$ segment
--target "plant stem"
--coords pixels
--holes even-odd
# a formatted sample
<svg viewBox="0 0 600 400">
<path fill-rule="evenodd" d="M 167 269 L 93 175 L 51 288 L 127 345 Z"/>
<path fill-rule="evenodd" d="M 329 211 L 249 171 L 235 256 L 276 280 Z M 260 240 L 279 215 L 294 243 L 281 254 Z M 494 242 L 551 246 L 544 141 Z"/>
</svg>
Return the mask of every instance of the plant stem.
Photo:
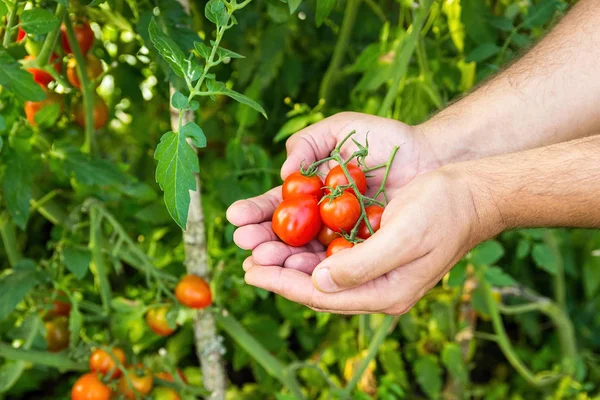
<svg viewBox="0 0 600 400">
<path fill-rule="evenodd" d="M 553 277 L 554 283 L 554 292 L 555 300 L 563 310 L 566 310 L 566 289 L 565 280 L 564 263 L 556 236 L 555 232 L 551 230 L 546 230 L 544 234 L 544 239 L 556 261 L 556 272 Z"/>
<path fill-rule="evenodd" d="M 16 231 L 14 222 L 7 215 L 6 217 L 0 217 L 0 236 L 2 239 L 4 247 L 8 260 L 10 266 L 13 267 L 23 258 L 19 250 L 16 239 Z"/>
<path fill-rule="evenodd" d="M 348 46 L 350 37 L 355 23 L 356 17 L 361 0 L 348 0 L 338 40 L 337 40 L 333 55 L 329 66 L 325 73 L 319 89 L 319 97 L 327 103 L 336 80 L 339 76 L 339 70 Z"/>
<path fill-rule="evenodd" d="M 51 56 L 54 48 L 57 42 L 60 30 L 60 24 L 59 26 L 47 34 L 41 49 L 39 53 L 36 58 L 36 63 L 37 61 L 39 67 L 43 67 L 48 65 Z M 59 21 L 62 21 L 65 15 L 66 11 L 66 7 L 58 2 L 55 15 Z"/>
<path fill-rule="evenodd" d="M 103 309 L 105 314 L 110 313 L 111 291 L 110 283 L 108 277 L 108 269 L 102 251 L 102 227 L 101 225 L 102 219 L 97 210 L 92 208 L 90 211 L 90 235 L 89 248 L 92 254 L 92 259 L 94 263 L 96 271 L 96 275 L 99 283 Z"/>
<path fill-rule="evenodd" d="M 13 6 L 10 10 L 9 12 L 6 31 L 3 40 L 3 46 L 6 47 L 9 45 L 12 37 L 12 28 L 15 24 L 17 15 L 18 1 L 19 0 L 14 0 L 14 2 Z"/>
<path fill-rule="evenodd" d="M 8 360 L 23 361 L 56 368 L 66 371 L 85 371 L 89 368 L 86 363 L 78 363 L 71 360 L 63 353 L 52 353 L 44 351 L 20 349 L 17 349 L 5 343 L 0 342 L 0 357 L 4 358 Z"/>
</svg>

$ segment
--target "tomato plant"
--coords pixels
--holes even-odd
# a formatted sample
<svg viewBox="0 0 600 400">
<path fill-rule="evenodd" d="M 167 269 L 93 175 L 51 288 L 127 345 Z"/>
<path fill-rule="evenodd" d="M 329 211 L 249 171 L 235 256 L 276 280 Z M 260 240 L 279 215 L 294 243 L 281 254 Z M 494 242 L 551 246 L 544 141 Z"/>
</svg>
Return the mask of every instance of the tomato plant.
<svg viewBox="0 0 600 400">
<path fill-rule="evenodd" d="M 316 175 L 306 176 L 299 171 L 293 173 L 286 178 L 282 186 L 282 197 L 284 200 L 295 196 L 307 195 L 314 196 L 319 200 L 323 195 L 323 181 Z"/>
<path fill-rule="evenodd" d="M 101 75 L 103 71 L 102 63 L 98 58 L 91 54 L 87 54 L 85 61 L 85 69 L 87 76 L 90 81 L 93 81 Z M 77 60 L 72 56 L 67 63 L 67 68 L 66 72 L 68 80 L 75 88 L 80 89 L 81 85 L 78 75 L 77 68 Z"/>
<path fill-rule="evenodd" d="M 212 302 L 212 297 L 210 287 L 203 278 L 193 275 L 187 275 L 180 280 L 175 289 L 175 294 L 179 302 L 188 307 L 196 309 L 207 308 Z"/>
<path fill-rule="evenodd" d="M 53 319 L 46 322 L 45 323 L 46 336 L 45 337 L 47 345 L 48 350 L 52 352 L 57 352 L 63 350 L 67 348 L 69 344 L 69 336 L 68 319 L 64 317 L 58 317 Z"/>
<path fill-rule="evenodd" d="M 95 373 L 91 372 L 83 375 L 77 380 L 73 386 L 71 393 L 71 400 L 107 400 L 111 399 L 111 391 L 109 387 L 101 381 Z"/>
<path fill-rule="evenodd" d="M 77 24 L 73 27 L 75 35 L 76 40 L 83 54 L 86 55 L 93 45 L 94 41 L 94 33 L 90 25 L 86 20 L 82 22 Z M 73 53 L 67 34 L 66 30 L 66 26 L 63 24 L 61 27 L 61 36 L 62 46 L 64 50 L 67 54 Z"/>
<path fill-rule="evenodd" d="M 118 386 L 118 392 L 128 399 L 134 399 L 140 395 L 147 395 L 152 391 L 153 385 L 153 375 L 148 371 L 140 371 L 141 367 L 139 365 L 138 367 L 129 369 L 129 376 L 131 388 L 124 375 L 119 379 Z"/>
<path fill-rule="evenodd" d="M 339 186 L 344 186 L 350 184 L 342 168 L 339 164 L 330 170 L 325 180 L 325 187 L 334 189 Z M 352 163 L 345 165 L 351 177 L 354 181 L 360 193 L 365 195 L 367 187 L 367 181 L 365 175 L 358 165 Z M 348 187 L 347 191 L 354 194 L 354 189 Z"/>
<path fill-rule="evenodd" d="M 321 221 L 319 215 L 319 209 L 317 197 L 304 195 L 286 199 L 281 202 L 274 212 L 272 220 L 272 226 L 273 230 L 281 240 L 290 245 L 295 246 L 303 246 L 312 240 L 317 234 L 321 227 Z"/>
<path fill-rule="evenodd" d="M 167 313 L 169 312 L 169 308 L 165 307 L 151 308 L 146 314 L 146 322 L 149 327 L 158 335 L 163 336 L 168 336 L 172 334 L 176 329 L 170 327 L 167 318 Z"/>
<path fill-rule="evenodd" d="M 93 125 L 94 129 L 98 129 L 103 128 L 107 124 L 109 117 L 109 111 L 107 106 L 105 102 L 101 97 L 97 96 L 94 101 L 93 116 Z M 74 108 L 73 112 L 76 123 L 81 127 L 85 127 L 85 116 L 86 112 L 83 103 L 77 103 Z"/>
<path fill-rule="evenodd" d="M 50 73 L 40 69 L 36 68 L 29 68 L 26 70 L 32 74 L 35 82 L 42 86 L 46 87 L 50 82 L 55 81 L 53 77 Z M 62 69 L 62 66 L 59 58 L 56 54 L 52 54 L 49 60 L 49 63 L 52 64 L 56 72 L 60 73 Z M 28 55 L 24 57 L 26 61 L 31 61 L 35 60 L 35 56 L 32 55 Z"/>
<path fill-rule="evenodd" d="M 37 124 L 36 117 L 41 110 L 52 111 L 52 109 L 59 114 L 62 113 L 64 106 L 62 97 L 60 95 L 53 93 L 48 93 L 46 99 L 39 101 L 29 101 L 25 102 L 24 108 L 25 114 L 27 119 L 31 125 L 36 126 Z"/>
<path fill-rule="evenodd" d="M 94 350 L 90 356 L 89 365 L 90 371 L 104 375 L 111 374 L 110 377 L 113 379 L 120 377 L 122 373 L 114 359 L 119 361 L 124 366 L 126 362 L 126 354 L 121 348 L 116 347 L 112 349 L 111 354 L 105 350 L 99 349 Z"/>
<path fill-rule="evenodd" d="M 335 239 L 328 245 L 326 253 L 326 257 L 328 257 L 340 251 L 351 248 L 355 245 L 344 238 L 343 237 L 339 237 Z"/>
<path fill-rule="evenodd" d="M 343 192 L 340 196 L 333 198 L 326 198 L 320 203 L 319 210 L 323 223 L 335 232 L 348 232 L 353 229 L 354 226 L 359 219 L 361 214 L 361 210 L 359 202 L 356 197 L 348 192 Z"/>
</svg>

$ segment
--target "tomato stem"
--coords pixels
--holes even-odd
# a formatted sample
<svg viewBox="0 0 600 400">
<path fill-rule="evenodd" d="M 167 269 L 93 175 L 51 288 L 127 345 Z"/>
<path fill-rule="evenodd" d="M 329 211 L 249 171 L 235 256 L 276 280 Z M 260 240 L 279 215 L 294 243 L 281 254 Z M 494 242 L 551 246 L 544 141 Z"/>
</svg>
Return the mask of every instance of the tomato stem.
<svg viewBox="0 0 600 400">
<path fill-rule="evenodd" d="M 49 61 L 55 46 L 58 40 L 59 35 L 60 31 L 60 23 L 55 29 L 48 33 L 40 50 L 35 60 L 39 67 L 43 67 L 49 64 Z M 66 11 L 66 7 L 59 3 L 56 8 L 55 15 L 59 21 L 63 21 Z"/>
<path fill-rule="evenodd" d="M 7 29 L 5 33 L 5 35 L 3 39 L 3 46 L 7 48 L 10 43 L 12 35 L 12 29 L 15 24 L 17 15 L 18 1 L 19 0 L 14 0 L 14 2 L 13 6 L 10 11 L 8 18 L 7 25 Z"/>
<path fill-rule="evenodd" d="M 382 182 L 378 190 L 375 194 L 371 200 L 375 199 L 381 194 L 383 194 L 386 206 L 389 202 L 385 188 L 386 183 L 388 178 L 393 161 L 400 147 L 401 146 L 394 146 L 392 153 L 386 164 L 386 168 Z M 373 205 L 373 202 L 369 203 Z"/>
</svg>

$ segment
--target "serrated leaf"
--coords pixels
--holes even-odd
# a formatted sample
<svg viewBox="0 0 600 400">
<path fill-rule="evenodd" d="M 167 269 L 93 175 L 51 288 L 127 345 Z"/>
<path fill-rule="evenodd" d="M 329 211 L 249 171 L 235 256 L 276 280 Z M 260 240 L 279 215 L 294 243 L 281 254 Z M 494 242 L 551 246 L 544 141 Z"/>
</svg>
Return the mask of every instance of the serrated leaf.
<svg viewBox="0 0 600 400">
<path fill-rule="evenodd" d="M 41 127 L 49 127 L 54 125 L 60 116 L 62 107 L 61 104 L 53 103 L 45 106 L 36 113 L 34 119 L 37 125 Z"/>
<path fill-rule="evenodd" d="M 33 76 L 28 72 L 21 68 L 21 65 L 15 60 L 4 50 L 0 50 L 0 64 L 3 68 L 0 68 L 0 86 L 11 91 L 21 99 L 23 100 L 38 101 L 45 99 L 46 95 L 42 88 L 33 80 Z"/>
<path fill-rule="evenodd" d="M 491 240 L 483 243 L 476 247 L 472 252 L 472 260 L 473 264 L 477 266 L 482 265 L 490 265 L 496 263 L 503 256 L 505 252 L 501 244 L 495 240 Z"/>
<path fill-rule="evenodd" d="M 198 148 L 202 148 L 206 147 L 207 143 L 206 137 L 203 131 L 196 123 L 192 122 L 188 122 L 183 128 L 183 134 L 192 141 L 192 144 Z"/>
<path fill-rule="evenodd" d="M 183 110 L 187 108 L 189 104 L 188 105 L 188 101 L 187 97 L 178 91 L 177 91 L 173 94 L 172 98 L 171 103 L 173 107 L 179 110 Z"/>
<path fill-rule="evenodd" d="M 59 26 L 58 18 L 50 12 L 42 8 L 33 8 L 22 12 L 20 16 L 20 22 L 21 28 L 29 34 L 40 35 L 48 33 Z"/>
<path fill-rule="evenodd" d="M 189 190 L 196 190 L 196 181 L 193 173 L 199 172 L 199 165 L 196 153 L 193 150 L 188 144 L 184 132 L 178 134 L 170 131 L 164 134 L 161 138 L 160 142 L 155 151 L 154 157 L 158 162 L 155 178 L 164 193 L 165 204 L 169 213 L 173 219 L 182 229 L 186 228 L 187 219 L 190 200 Z"/>
<path fill-rule="evenodd" d="M 540 268 L 555 276 L 557 267 L 556 260 L 551 251 L 549 247 L 544 244 L 536 244 L 533 248 L 532 253 L 532 257 L 536 265 Z"/>
<path fill-rule="evenodd" d="M 508 286 L 514 286 L 517 282 L 510 275 L 504 272 L 501 268 L 496 266 L 492 266 L 485 270 L 485 277 L 489 283 L 495 286 L 501 287 Z"/>
<path fill-rule="evenodd" d="M 464 383 L 468 383 L 468 372 L 466 367 L 464 361 L 460 347 L 455 343 L 449 342 L 444 345 L 442 353 L 442 361 L 445 366 L 454 378 L 456 378 L 459 382 Z"/>
<path fill-rule="evenodd" d="M 427 355 L 420 358 L 414 363 L 414 372 L 418 383 L 425 394 L 431 399 L 435 399 L 439 398 L 440 393 L 442 386 L 442 371 L 435 356 L 431 355 Z"/>
<path fill-rule="evenodd" d="M 6 318 L 25 297 L 29 291 L 38 283 L 37 271 L 28 269 L 26 270 L 17 271 L 12 274 L 6 276 L 0 280 L 0 321 Z"/>
<path fill-rule="evenodd" d="M 295 12 L 302 2 L 302 0 L 288 0 L 288 4 L 290 12 L 290 14 Z"/>
<path fill-rule="evenodd" d="M 210 0 L 205 7 L 205 15 L 207 19 L 215 24 L 219 27 L 225 25 L 229 17 L 225 4 L 222 0 Z"/>
<path fill-rule="evenodd" d="M 212 50 L 211 47 L 210 47 L 205 44 L 201 42 L 194 42 L 194 47 L 197 53 L 203 58 L 208 60 L 210 56 Z"/>
<path fill-rule="evenodd" d="M 485 43 L 478 46 L 470 52 L 466 57 L 466 62 L 476 62 L 478 63 L 486 60 L 500 52 L 501 48 L 494 43 Z"/>
<path fill-rule="evenodd" d="M 29 215 L 30 205 L 30 201 L 32 196 L 33 174 L 31 167 L 31 154 L 22 154 L 15 151 L 11 151 L 6 154 L 5 162 L 7 167 L 5 173 L 3 187 L 4 197 L 7 209 L 14 222 L 22 229 L 25 229 Z"/>
<path fill-rule="evenodd" d="M 151 41 L 161 56 L 170 66 L 175 73 L 179 76 L 184 76 L 187 69 L 186 57 L 183 52 L 177 44 L 160 30 L 154 18 L 150 22 L 148 30 Z"/>
<path fill-rule="evenodd" d="M 337 0 L 317 0 L 316 9 L 316 26 L 318 27 L 322 25 L 322 24 L 329 15 L 334 8 Z"/>
<path fill-rule="evenodd" d="M 308 125 L 310 121 L 310 115 L 303 115 L 292 118 L 282 125 L 280 129 L 275 136 L 273 140 L 276 143 L 282 140 L 287 138 L 298 131 L 298 130 L 302 129 Z"/>
<path fill-rule="evenodd" d="M 80 280 L 84 278 L 88 272 L 92 257 L 90 252 L 86 249 L 77 248 L 71 247 L 66 247 L 63 251 L 63 257 L 65 265 L 69 271 L 73 273 L 76 278 Z"/>
</svg>

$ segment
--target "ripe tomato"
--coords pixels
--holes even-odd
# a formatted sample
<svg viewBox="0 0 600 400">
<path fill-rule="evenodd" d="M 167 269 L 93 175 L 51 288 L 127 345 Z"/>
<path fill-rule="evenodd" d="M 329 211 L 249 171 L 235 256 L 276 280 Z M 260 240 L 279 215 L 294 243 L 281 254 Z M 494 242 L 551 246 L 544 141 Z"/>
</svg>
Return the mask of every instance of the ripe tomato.
<svg viewBox="0 0 600 400">
<path fill-rule="evenodd" d="M 94 34 L 88 22 L 84 22 L 74 26 L 74 30 L 77 41 L 81 50 L 84 55 L 88 53 L 92 46 L 94 41 Z M 61 27 L 61 33 L 62 45 L 64 50 L 67 54 L 71 54 L 72 50 L 67 37 L 66 28 L 64 24 Z"/>
<path fill-rule="evenodd" d="M 175 295 L 179 302 L 191 308 L 200 309 L 208 307 L 212 302 L 212 297 L 210 287 L 204 279 L 198 276 L 192 275 L 186 275 L 178 283 L 175 290 Z"/>
<path fill-rule="evenodd" d="M 92 54 L 88 54 L 86 57 L 86 62 L 85 69 L 89 80 L 92 81 L 94 80 L 102 74 L 103 70 L 102 64 L 100 60 Z M 75 88 L 80 89 L 81 85 L 77 71 L 77 60 L 73 57 L 68 60 L 67 66 L 67 77 L 69 81 Z"/>
<path fill-rule="evenodd" d="M 53 104 L 58 104 L 59 106 L 60 113 L 62 113 L 64 104 L 63 103 L 62 97 L 55 93 L 49 92 L 44 100 L 37 102 L 30 101 L 26 101 L 24 108 L 26 116 L 29 122 L 32 126 L 36 126 L 37 124 L 35 120 L 35 117 L 40 110 Z"/>
<path fill-rule="evenodd" d="M 155 374 L 156 378 L 158 378 L 168 382 L 174 382 L 174 379 L 171 373 L 167 372 L 159 372 Z M 187 384 L 189 382 L 188 381 L 184 373 L 179 369 L 177 369 L 177 372 L 183 382 Z"/>
<path fill-rule="evenodd" d="M 140 371 L 143 367 L 138 365 L 137 368 L 129 367 L 129 376 L 133 389 L 129 387 L 128 383 L 124 376 L 120 377 L 117 387 L 119 392 L 126 398 L 132 400 L 136 398 L 136 394 L 145 396 L 151 392 L 153 387 L 153 376 L 149 370 Z M 137 373 L 141 373 L 141 375 L 137 375 Z"/>
<path fill-rule="evenodd" d="M 351 248 L 355 245 L 344 238 L 342 237 L 338 237 L 330 243 L 327 249 L 326 253 L 326 257 L 328 257 L 342 250 L 349 249 L 347 248 Z"/>
<path fill-rule="evenodd" d="M 302 175 L 302 172 L 295 172 L 287 177 L 284 182 L 282 188 L 282 198 L 285 199 L 301 195 L 311 195 L 316 197 L 320 200 L 323 195 L 323 182 L 317 175 L 309 176 Z"/>
<path fill-rule="evenodd" d="M 153 400 L 181 400 L 181 398 L 173 388 L 161 387 L 157 388 L 153 391 Z"/>
<path fill-rule="evenodd" d="M 155 332 L 157 335 L 164 336 L 169 336 L 176 330 L 169 327 L 166 316 L 167 312 L 169 311 L 167 307 L 160 307 L 158 308 L 153 308 L 148 311 L 146 315 L 146 321 L 151 330 Z"/>
<path fill-rule="evenodd" d="M 69 338 L 68 319 L 65 317 L 58 317 L 58 318 L 45 322 L 45 327 L 46 333 L 45 338 L 47 343 L 47 347 L 50 352 L 57 352 L 63 350 L 68 347 L 69 343 Z"/>
<path fill-rule="evenodd" d="M 323 222 L 326 225 L 335 232 L 350 232 L 360 217 L 361 213 L 360 205 L 358 199 L 352 194 L 345 192 L 335 199 L 324 199 L 320 204 L 320 215 Z"/>
<path fill-rule="evenodd" d="M 71 311 L 71 305 L 68 301 L 68 297 L 62 290 L 55 294 L 57 295 L 52 303 L 52 308 L 48 310 L 47 306 L 43 309 L 47 312 L 45 312 L 44 319 L 51 319 L 59 316 L 63 316 L 68 317 Z M 44 302 L 47 305 L 50 299 L 45 299 Z"/>
<path fill-rule="evenodd" d="M 112 371 L 111 379 L 119 378 L 122 375 L 122 371 L 117 366 L 117 365 L 109 353 L 101 349 L 97 349 L 92 352 L 89 362 L 90 371 L 106 375 Z M 121 349 L 117 347 L 112 349 L 112 354 L 123 366 L 126 362 L 126 353 Z"/>
<path fill-rule="evenodd" d="M 339 165 L 331 169 L 326 178 L 325 182 L 325 186 L 334 188 L 338 186 L 348 185 L 348 180 L 345 175 L 343 169 Z M 361 194 L 365 194 L 367 187 L 367 183 L 366 178 L 363 172 L 358 165 L 350 163 L 351 164 L 347 164 L 347 168 L 350 175 L 355 182 L 358 189 Z M 349 188 L 345 190 L 352 193 L 354 193 L 353 189 Z M 328 192 L 327 188 L 325 192 Z"/>
<path fill-rule="evenodd" d="M 102 382 L 94 372 L 90 372 L 81 376 L 75 383 L 72 389 L 71 396 L 71 400 L 109 400 L 111 397 L 111 391 L 109 387 Z"/>
<path fill-rule="evenodd" d="M 47 87 L 49 83 L 53 81 L 54 79 L 51 74 L 43 70 L 34 68 L 28 68 L 27 71 L 32 74 L 35 82 L 44 87 Z M 61 73 L 61 64 L 59 58 L 56 54 L 52 54 L 49 60 L 49 64 L 53 65 L 57 73 Z M 31 55 L 28 55 L 23 59 L 28 60 L 32 60 L 36 58 Z"/>
<path fill-rule="evenodd" d="M 94 124 L 94 129 L 99 129 L 105 126 L 108 120 L 108 108 L 106 104 L 102 98 L 97 95 L 94 100 L 94 108 L 93 112 Z M 74 111 L 74 115 L 76 123 L 80 126 L 85 128 L 85 112 L 83 103 L 81 101 L 75 105 Z"/>
<path fill-rule="evenodd" d="M 21 27 L 20 25 L 18 28 L 17 41 L 17 43 L 19 43 L 23 41 L 26 38 L 27 34 Z"/>
<path fill-rule="evenodd" d="M 273 230 L 282 241 L 291 246 L 303 246 L 312 240 L 320 230 L 321 224 L 319 213 L 318 199 L 313 196 L 304 195 L 290 198 L 282 201 L 273 214 L 272 223 Z"/>
<path fill-rule="evenodd" d="M 374 233 L 380 229 L 381 220 L 384 209 L 383 207 L 377 205 L 373 205 L 365 208 L 366 214 Z M 358 237 L 364 239 L 368 239 L 371 235 L 366 225 L 363 220 L 360 225 L 358 231 Z"/>
<path fill-rule="evenodd" d="M 337 238 L 339 238 L 339 235 L 335 232 L 325 225 L 323 225 L 320 230 L 317 236 L 317 238 L 324 246 L 328 246 L 331 242 Z"/>
</svg>

